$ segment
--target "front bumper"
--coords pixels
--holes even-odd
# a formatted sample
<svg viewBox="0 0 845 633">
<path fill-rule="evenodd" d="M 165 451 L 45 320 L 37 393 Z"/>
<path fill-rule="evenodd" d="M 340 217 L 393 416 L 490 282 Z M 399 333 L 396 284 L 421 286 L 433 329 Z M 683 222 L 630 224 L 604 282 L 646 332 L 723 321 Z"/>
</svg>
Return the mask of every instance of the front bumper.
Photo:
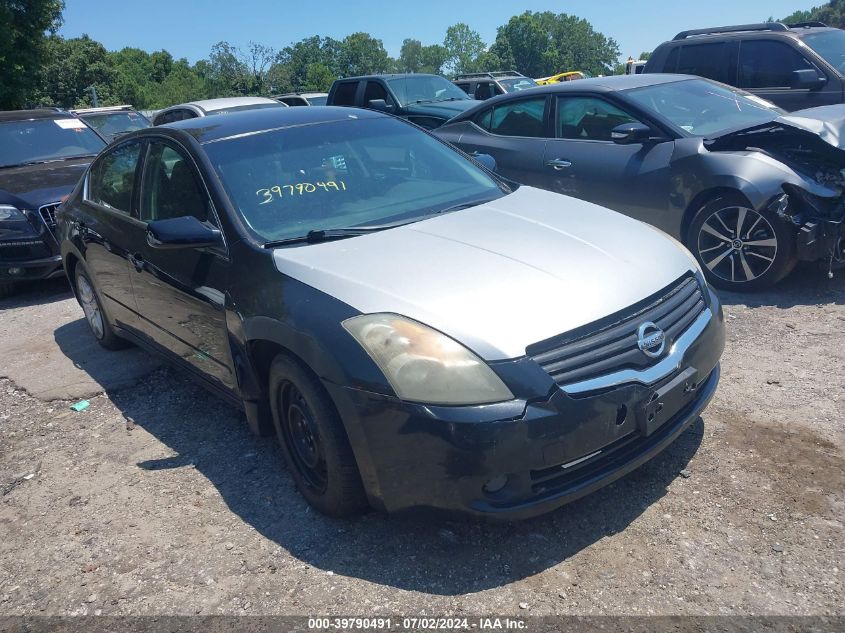
<svg viewBox="0 0 845 633">
<path fill-rule="evenodd" d="M 409 404 L 396 399 L 330 383 L 324 383 L 345 422 L 371 504 L 383 510 L 396 511 L 413 507 L 431 507 L 505 519 L 522 519 L 548 512 L 606 485 L 640 466 L 672 443 L 701 414 L 715 392 L 720 377 L 719 362 L 725 341 L 723 316 L 717 299 L 711 294 L 712 315 L 705 329 L 684 351 L 677 370 L 655 384 L 627 383 L 600 392 L 573 395 L 555 387 L 543 401 L 516 401 L 492 405 L 464 407 L 437 407 Z M 654 392 L 689 370 L 697 373 L 697 388 L 658 428 L 645 430 L 638 413 Z"/>
<path fill-rule="evenodd" d="M 845 253 L 845 221 L 833 221 L 820 220 L 806 222 L 799 228 L 796 240 L 798 259 L 805 261 L 827 260 L 841 258 Z"/>
<path fill-rule="evenodd" d="M 62 259 L 60 255 L 54 255 L 43 258 L 19 261 L 0 260 L 0 283 L 11 283 L 36 280 L 42 280 L 63 276 Z"/>
</svg>

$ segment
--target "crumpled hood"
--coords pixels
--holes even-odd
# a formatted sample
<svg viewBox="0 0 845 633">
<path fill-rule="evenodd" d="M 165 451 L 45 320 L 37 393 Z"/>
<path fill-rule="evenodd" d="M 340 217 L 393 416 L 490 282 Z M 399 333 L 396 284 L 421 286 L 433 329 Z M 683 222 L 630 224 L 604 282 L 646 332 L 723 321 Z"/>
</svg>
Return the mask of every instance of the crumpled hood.
<svg viewBox="0 0 845 633">
<path fill-rule="evenodd" d="M 845 103 L 836 105 L 822 106 L 798 111 L 776 118 L 778 123 L 812 133 L 836 148 L 845 149 Z"/>
<path fill-rule="evenodd" d="M 427 324 L 455 338 L 487 360 L 523 357 L 527 346 L 594 321 L 629 306 L 662 289 L 696 266 L 691 254 L 656 229 L 591 203 L 523 186 L 514 193 L 489 203 L 381 232 L 325 243 L 275 249 L 275 266 L 281 272 L 330 295 L 364 313 L 388 312 L 401 314 Z"/>
</svg>

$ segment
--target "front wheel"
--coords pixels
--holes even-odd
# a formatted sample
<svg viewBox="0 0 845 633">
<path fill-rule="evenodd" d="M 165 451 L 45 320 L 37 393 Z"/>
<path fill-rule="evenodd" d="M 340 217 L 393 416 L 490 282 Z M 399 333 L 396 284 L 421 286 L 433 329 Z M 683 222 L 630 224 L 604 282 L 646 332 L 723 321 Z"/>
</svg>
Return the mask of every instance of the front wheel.
<svg viewBox="0 0 845 633">
<path fill-rule="evenodd" d="M 270 369 L 269 392 L 274 425 L 288 466 L 300 492 L 313 507 L 328 516 L 341 516 L 357 513 L 366 508 L 367 504 L 359 472 L 341 420 L 331 400 L 316 376 L 295 360 L 281 353 L 274 360 Z"/>
<path fill-rule="evenodd" d="M 726 196 L 710 201 L 698 211 L 691 224 L 687 244 L 700 264 L 709 283 L 720 288 L 733 291 L 753 291 L 770 287 L 787 275 L 795 265 L 795 233 L 791 226 L 766 210 L 754 210 L 741 196 Z"/>
</svg>

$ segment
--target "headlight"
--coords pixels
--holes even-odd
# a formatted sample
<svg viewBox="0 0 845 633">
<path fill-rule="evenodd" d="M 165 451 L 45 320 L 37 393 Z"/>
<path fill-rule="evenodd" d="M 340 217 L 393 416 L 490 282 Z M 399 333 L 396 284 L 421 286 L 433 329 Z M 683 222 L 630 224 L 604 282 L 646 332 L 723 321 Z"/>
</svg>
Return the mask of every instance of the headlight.
<svg viewBox="0 0 845 633">
<path fill-rule="evenodd" d="M 361 345 L 382 371 L 399 398 L 408 401 L 447 405 L 461 405 L 484 404 L 509 400 L 515 397 L 501 380 L 484 361 L 456 341 L 429 327 L 405 317 L 392 314 L 369 314 L 348 319 L 341 324 Z"/>
<path fill-rule="evenodd" d="M 0 221 L 22 221 L 26 220 L 26 216 L 20 210 L 15 207 L 7 205 L 0 205 Z"/>
</svg>

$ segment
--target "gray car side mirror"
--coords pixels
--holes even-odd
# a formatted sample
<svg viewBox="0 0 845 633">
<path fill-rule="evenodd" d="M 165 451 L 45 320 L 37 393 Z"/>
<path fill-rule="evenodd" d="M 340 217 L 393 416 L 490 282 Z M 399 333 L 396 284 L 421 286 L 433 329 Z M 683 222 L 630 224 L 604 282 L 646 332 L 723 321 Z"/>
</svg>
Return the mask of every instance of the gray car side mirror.
<svg viewBox="0 0 845 633">
<path fill-rule="evenodd" d="M 616 126 L 611 132 L 611 139 L 614 143 L 621 144 L 627 144 L 644 143 L 651 139 L 653 132 L 651 128 L 643 123 L 635 122 L 630 122 Z"/>
<path fill-rule="evenodd" d="M 827 80 L 824 76 L 820 76 L 818 72 L 814 69 L 800 69 L 792 72 L 791 79 L 791 87 L 794 89 L 815 89 L 820 88 L 826 84 Z"/>
</svg>

